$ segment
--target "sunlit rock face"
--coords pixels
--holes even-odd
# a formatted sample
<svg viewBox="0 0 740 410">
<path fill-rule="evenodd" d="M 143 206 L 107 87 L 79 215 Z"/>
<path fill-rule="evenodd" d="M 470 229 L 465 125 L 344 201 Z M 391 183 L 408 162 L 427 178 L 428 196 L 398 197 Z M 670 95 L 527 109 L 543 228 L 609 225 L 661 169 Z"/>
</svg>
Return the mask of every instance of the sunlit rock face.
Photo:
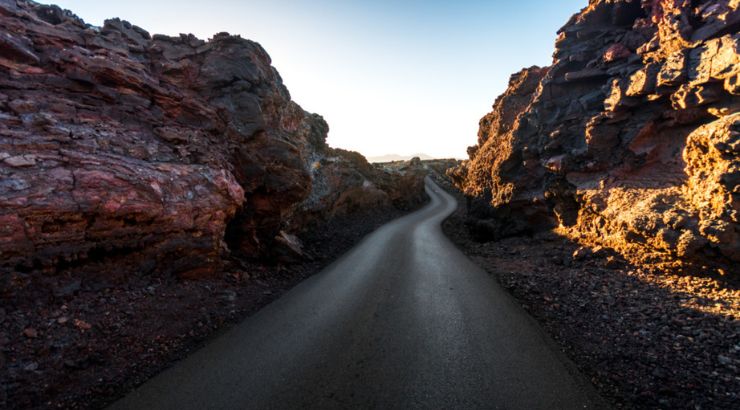
<svg viewBox="0 0 740 410">
<path fill-rule="evenodd" d="M 206 42 L 187 34 L 179 37 L 153 36 L 135 25 L 116 19 L 106 21 L 102 28 L 90 26 L 69 12 L 28 1 L 0 0 L 0 272 L 55 271 L 93 266 L 104 271 L 142 272 L 165 271 L 193 277 L 216 272 L 227 252 L 236 251 L 250 257 L 269 255 L 276 246 L 296 247 L 288 238 L 312 218 L 301 216 L 310 209 L 314 219 L 330 217 L 340 193 L 352 188 L 373 198 L 367 203 L 383 207 L 391 204 L 385 192 L 380 193 L 346 153 L 329 149 L 324 142 L 329 128 L 320 116 L 306 112 L 294 103 L 265 50 L 257 43 L 221 32 Z M 317 193 L 315 181 L 321 161 L 328 162 L 344 174 L 321 184 L 322 193 Z M 318 196 L 331 198 L 323 202 L 314 201 Z M 423 195 L 423 189 L 407 195 Z"/>
<path fill-rule="evenodd" d="M 469 149 L 470 160 L 448 173 L 470 198 L 478 218 L 469 224 L 484 239 L 553 227 L 585 244 L 604 245 L 617 249 L 632 260 L 680 267 L 709 265 L 737 274 L 740 260 L 739 218 L 740 180 L 740 99 L 740 13 L 738 0 L 709 1 L 667 0 L 594 0 L 558 32 L 553 64 L 547 68 L 532 67 L 512 76 L 508 90 L 496 101 L 493 111 L 481 120 L 478 144 Z"/>
</svg>

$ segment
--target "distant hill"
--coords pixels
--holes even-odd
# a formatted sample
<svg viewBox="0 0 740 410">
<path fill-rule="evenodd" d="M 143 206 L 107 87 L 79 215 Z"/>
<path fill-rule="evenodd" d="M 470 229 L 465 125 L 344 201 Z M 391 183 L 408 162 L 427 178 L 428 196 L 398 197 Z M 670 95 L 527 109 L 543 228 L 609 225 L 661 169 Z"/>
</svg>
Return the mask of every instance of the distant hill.
<svg viewBox="0 0 740 410">
<path fill-rule="evenodd" d="M 390 154 L 379 156 L 371 157 L 367 157 L 368 162 L 375 163 L 383 162 L 402 161 L 409 160 L 414 157 L 418 157 L 422 160 L 430 160 L 435 158 L 429 155 L 421 153 L 417 153 L 419 154 L 407 155 Z"/>
</svg>

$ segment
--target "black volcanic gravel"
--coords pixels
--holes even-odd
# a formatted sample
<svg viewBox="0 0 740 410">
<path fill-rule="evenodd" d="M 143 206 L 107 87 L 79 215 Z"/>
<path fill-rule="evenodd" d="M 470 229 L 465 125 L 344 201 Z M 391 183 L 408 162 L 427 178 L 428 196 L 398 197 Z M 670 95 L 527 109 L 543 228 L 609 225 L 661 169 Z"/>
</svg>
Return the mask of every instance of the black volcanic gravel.
<svg viewBox="0 0 740 410">
<path fill-rule="evenodd" d="M 738 409 L 740 405 L 740 295 L 737 281 L 702 275 L 687 276 L 630 265 L 608 250 L 585 249 L 551 232 L 538 234 L 533 237 L 513 237 L 496 242 L 480 243 L 473 241 L 464 226 L 466 208 L 462 206 L 442 224 L 444 231 L 465 253 L 494 276 L 543 326 L 559 343 L 565 352 L 592 381 L 603 395 L 619 408 L 650 409 Z"/>
<path fill-rule="evenodd" d="M 300 263 L 273 265 L 252 261 L 231 260 L 229 267 L 218 277 L 191 281 L 159 276 L 135 276 L 118 279 L 87 277 L 81 279 L 69 276 L 41 277 L 17 273 L 5 279 L 0 285 L 0 409 L 57 408 L 102 408 L 228 328 L 272 301 L 304 279 L 318 272 L 349 249 L 367 234 L 402 212 L 385 210 L 331 220 L 303 237 L 309 260 Z"/>
</svg>

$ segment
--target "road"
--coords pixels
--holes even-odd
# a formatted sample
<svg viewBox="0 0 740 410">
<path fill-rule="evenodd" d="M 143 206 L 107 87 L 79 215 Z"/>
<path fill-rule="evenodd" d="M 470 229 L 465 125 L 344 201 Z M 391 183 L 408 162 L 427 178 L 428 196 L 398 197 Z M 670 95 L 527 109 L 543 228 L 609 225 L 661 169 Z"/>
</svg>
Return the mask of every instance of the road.
<svg viewBox="0 0 740 410">
<path fill-rule="evenodd" d="M 251 317 L 143 385 L 111 407 L 115 409 L 469 409 L 555 409 L 606 408 L 590 386 L 531 317 L 486 273 L 451 244 L 441 231 L 440 222 L 456 208 L 456 200 L 427 179 L 427 191 L 432 201 L 420 210 L 382 226 L 327 269 L 305 281 Z"/>
</svg>

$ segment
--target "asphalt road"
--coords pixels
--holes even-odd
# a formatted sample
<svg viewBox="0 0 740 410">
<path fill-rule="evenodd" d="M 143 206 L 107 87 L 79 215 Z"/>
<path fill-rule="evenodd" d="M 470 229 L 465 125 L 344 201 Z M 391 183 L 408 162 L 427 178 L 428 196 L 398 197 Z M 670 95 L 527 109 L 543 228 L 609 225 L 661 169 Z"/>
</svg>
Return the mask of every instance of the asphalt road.
<svg viewBox="0 0 740 410">
<path fill-rule="evenodd" d="M 533 320 L 488 274 L 469 260 L 441 233 L 440 222 L 456 208 L 456 200 L 430 181 L 426 183 L 431 202 L 421 210 L 384 225 L 325 270 L 300 284 L 276 301 L 112 405 L 113 409 L 402 409 L 555 409 L 606 408 L 590 386 Z"/>
</svg>

